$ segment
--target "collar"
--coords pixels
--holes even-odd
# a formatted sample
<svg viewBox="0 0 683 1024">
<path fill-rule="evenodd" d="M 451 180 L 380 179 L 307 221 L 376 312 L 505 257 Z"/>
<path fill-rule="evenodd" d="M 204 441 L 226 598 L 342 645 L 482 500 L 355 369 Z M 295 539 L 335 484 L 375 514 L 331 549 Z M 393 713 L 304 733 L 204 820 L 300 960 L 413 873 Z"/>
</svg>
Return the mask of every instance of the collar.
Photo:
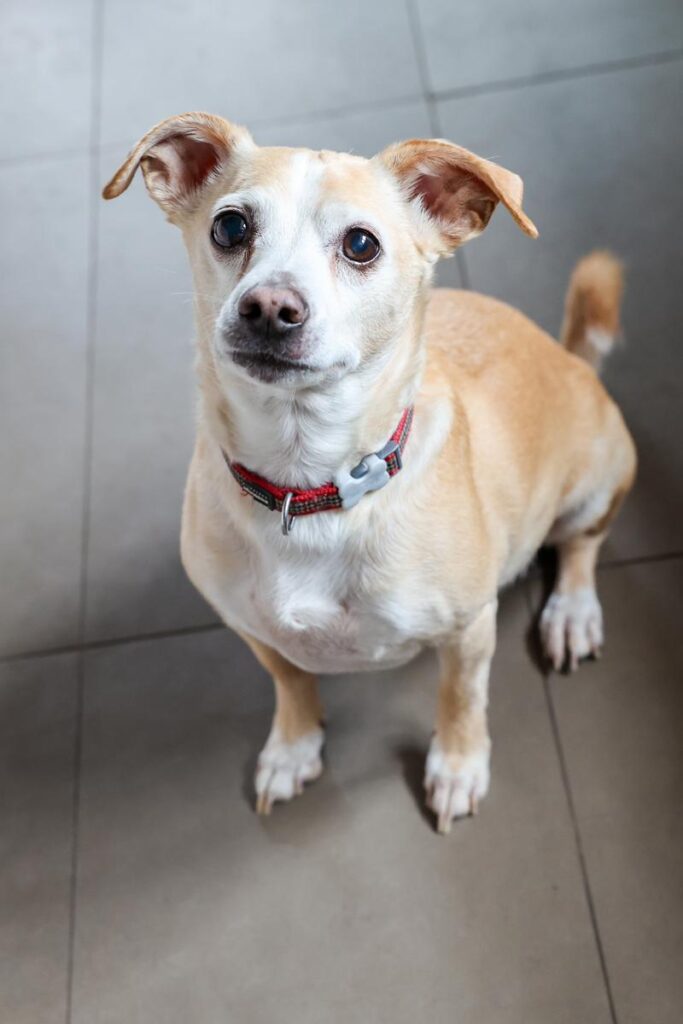
<svg viewBox="0 0 683 1024">
<path fill-rule="evenodd" d="M 403 413 L 398 425 L 388 441 L 380 450 L 364 456 L 357 465 L 349 471 L 343 471 L 332 480 L 318 487 L 305 489 L 274 484 L 240 464 L 230 460 L 227 454 L 223 452 L 227 466 L 243 492 L 270 509 L 281 513 L 281 528 L 285 536 L 291 532 L 295 517 L 326 511 L 352 508 L 366 493 L 382 488 L 402 467 L 402 454 L 405 448 L 412 424 L 414 409 L 411 405 Z"/>
</svg>

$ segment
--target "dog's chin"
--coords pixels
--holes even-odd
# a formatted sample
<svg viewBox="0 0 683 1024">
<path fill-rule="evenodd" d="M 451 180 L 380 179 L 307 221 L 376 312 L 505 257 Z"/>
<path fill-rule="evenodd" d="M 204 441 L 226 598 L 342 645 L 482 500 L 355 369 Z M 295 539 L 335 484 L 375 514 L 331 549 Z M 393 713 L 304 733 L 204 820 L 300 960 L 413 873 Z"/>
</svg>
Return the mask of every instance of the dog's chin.
<svg viewBox="0 0 683 1024">
<path fill-rule="evenodd" d="M 269 352 L 257 352 L 242 350 L 233 350 L 231 354 L 233 362 L 250 376 L 258 380 L 269 383 L 278 382 L 295 382 L 299 380 L 303 380 L 320 371 L 306 362 L 300 360 L 288 359 Z"/>
<path fill-rule="evenodd" d="M 293 359 L 270 352 L 233 349 L 229 352 L 231 361 L 242 373 L 259 382 L 279 385 L 289 388 L 308 388 L 338 379 L 346 372 L 347 367 L 341 362 L 328 367 L 318 366 L 300 359 Z"/>
</svg>

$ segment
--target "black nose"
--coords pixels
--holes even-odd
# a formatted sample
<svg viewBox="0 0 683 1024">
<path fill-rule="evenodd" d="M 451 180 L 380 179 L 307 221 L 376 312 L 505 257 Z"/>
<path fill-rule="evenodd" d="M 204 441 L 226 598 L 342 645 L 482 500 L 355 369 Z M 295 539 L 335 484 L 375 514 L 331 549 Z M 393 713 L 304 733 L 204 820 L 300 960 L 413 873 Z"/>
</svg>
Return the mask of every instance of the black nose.
<svg viewBox="0 0 683 1024">
<path fill-rule="evenodd" d="M 283 335 L 303 325 L 309 316 L 308 306 L 300 293 L 294 289 L 280 286 L 260 285 L 250 289 L 239 299 L 238 310 L 241 319 L 249 324 L 257 333 L 265 335 L 271 333 Z"/>
</svg>

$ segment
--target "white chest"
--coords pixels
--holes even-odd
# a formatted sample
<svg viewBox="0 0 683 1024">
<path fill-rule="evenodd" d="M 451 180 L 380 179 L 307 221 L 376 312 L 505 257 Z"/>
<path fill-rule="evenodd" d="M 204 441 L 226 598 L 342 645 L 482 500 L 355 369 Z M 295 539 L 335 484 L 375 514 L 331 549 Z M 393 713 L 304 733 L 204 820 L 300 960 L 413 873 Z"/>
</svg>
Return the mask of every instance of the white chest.
<svg viewBox="0 0 683 1024">
<path fill-rule="evenodd" d="M 294 663 L 311 672 L 341 672 L 394 667 L 413 658 L 423 645 L 447 629 L 451 614 L 444 601 L 420 588 L 419 583 L 401 573 L 386 573 L 352 558 L 344 551 L 323 556 L 294 551 L 285 555 L 260 553 L 220 587 L 219 610 L 228 624 L 244 631 L 276 649 Z"/>
</svg>

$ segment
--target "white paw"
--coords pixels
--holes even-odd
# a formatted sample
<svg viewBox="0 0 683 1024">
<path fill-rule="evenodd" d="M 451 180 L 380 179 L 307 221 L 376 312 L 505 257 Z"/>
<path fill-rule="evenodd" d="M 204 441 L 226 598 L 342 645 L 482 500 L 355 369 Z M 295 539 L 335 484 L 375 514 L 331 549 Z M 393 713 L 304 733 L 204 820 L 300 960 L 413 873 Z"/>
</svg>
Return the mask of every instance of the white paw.
<svg viewBox="0 0 683 1024">
<path fill-rule="evenodd" d="M 489 739 L 481 750 L 471 754 L 447 759 L 435 736 L 431 743 L 426 762 L 424 784 L 427 796 L 427 806 L 436 814 L 438 832 L 445 834 L 449 832 L 454 818 L 477 814 L 479 800 L 485 796 L 489 787 L 490 774 L 489 770 L 490 744 Z"/>
<path fill-rule="evenodd" d="M 540 629 L 543 649 L 557 672 L 568 662 L 571 672 L 576 669 L 580 660 L 589 656 L 599 657 L 603 643 L 603 621 L 601 607 L 594 589 L 590 587 L 583 587 L 567 594 L 552 593 L 543 610 L 540 621 Z"/>
<path fill-rule="evenodd" d="M 311 731 L 292 743 L 284 742 L 278 730 L 274 727 L 259 757 L 255 779 L 255 787 L 257 796 L 256 809 L 259 814 L 269 814 L 273 804 L 277 801 L 288 801 L 303 791 L 304 783 L 314 780 L 321 774 L 323 768 L 321 754 L 325 734 L 321 728 Z"/>
</svg>

